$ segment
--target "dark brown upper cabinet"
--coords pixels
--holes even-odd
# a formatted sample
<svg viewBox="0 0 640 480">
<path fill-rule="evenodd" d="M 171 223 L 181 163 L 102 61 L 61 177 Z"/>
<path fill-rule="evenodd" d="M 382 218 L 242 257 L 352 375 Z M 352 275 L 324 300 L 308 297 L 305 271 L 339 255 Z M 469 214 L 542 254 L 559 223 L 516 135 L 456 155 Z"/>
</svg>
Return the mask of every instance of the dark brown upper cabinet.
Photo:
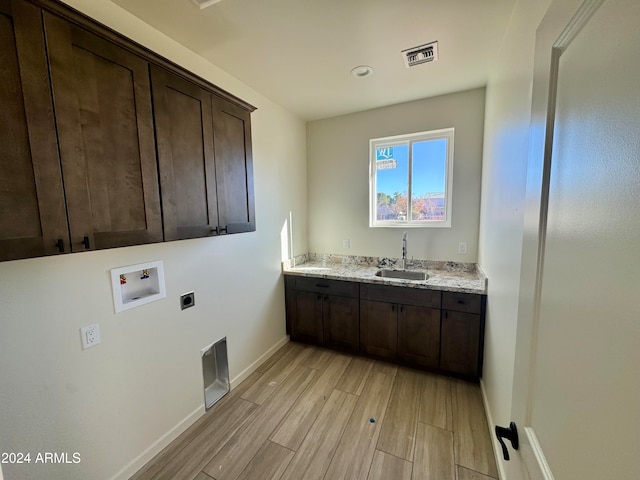
<svg viewBox="0 0 640 480">
<path fill-rule="evenodd" d="M 250 116 L 249 112 L 217 96 L 212 96 L 214 138 L 219 220 L 220 225 L 228 234 L 255 231 L 255 212 Z"/>
<path fill-rule="evenodd" d="M 195 84 L 153 65 L 151 71 L 155 123 L 166 240 L 172 240 L 251 231 L 255 230 L 250 121 L 249 112 L 220 98 Z"/>
<path fill-rule="evenodd" d="M 197 85 L 176 76 L 159 67 L 152 66 L 151 71 L 155 125 L 157 138 L 157 149 L 164 220 L 165 240 L 175 240 L 215 235 L 219 233 L 218 224 L 218 212 L 216 188 L 216 169 L 214 153 L 211 94 Z"/>
<path fill-rule="evenodd" d="M 80 251 L 163 241 L 161 211 L 159 198 L 148 62 L 116 45 L 46 11 L 44 19 L 61 162 L 64 180 L 72 251 Z"/>
<path fill-rule="evenodd" d="M 0 0 L 0 135 L 0 260 L 9 260 L 54 254 L 68 250 L 69 238 L 52 105 L 40 9 L 23 1 Z"/>
<path fill-rule="evenodd" d="M 255 230 L 250 114 L 256 108 L 175 64 L 55 0 L 0 0 L 0 201 L 0 261 Z"/>
</svg>

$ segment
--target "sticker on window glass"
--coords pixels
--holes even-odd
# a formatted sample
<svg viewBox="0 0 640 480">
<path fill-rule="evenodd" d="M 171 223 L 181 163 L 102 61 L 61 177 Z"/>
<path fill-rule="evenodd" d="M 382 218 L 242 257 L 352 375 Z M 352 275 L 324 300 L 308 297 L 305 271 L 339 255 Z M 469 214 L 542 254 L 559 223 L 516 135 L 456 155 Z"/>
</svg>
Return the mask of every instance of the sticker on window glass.
<svg viewBox="0 0 640 480">
<path fill-rule="evenodd" d="M 392 160 L 393 158 L 393 147 L 383 147 L 381 148 L 377 148 L 376 151 L 377 160 Z"/>
<path fill-rule="evenodd" d="M 376 148 L 376 169 L 379 170 L 395 169 L 397 166 L 397 161 L 393 157 L 393 147 L 385 147 L 381 148 Z"/>
</svg>

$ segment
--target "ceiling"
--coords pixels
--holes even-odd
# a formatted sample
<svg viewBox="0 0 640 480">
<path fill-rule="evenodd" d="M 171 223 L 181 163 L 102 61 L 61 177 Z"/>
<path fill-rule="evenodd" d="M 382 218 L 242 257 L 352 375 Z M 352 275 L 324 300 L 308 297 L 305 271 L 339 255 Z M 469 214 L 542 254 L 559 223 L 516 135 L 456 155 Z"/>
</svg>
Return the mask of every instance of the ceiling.
<svg viewBox="0 0 640 480">
<path fill-rule="evenodd" d="M 305 120 L 313 120 L 482 86 L 486 84 L 491 63 L 500 46 L 508 25 L 515 0 L 225 0 L 201 10 L 189 0 L 112 0 L 112 1 Z M 405 67 L 400 51 L 438 40 L 439 60 L 409 68 Z M 352 68 L 362 64 L 372 66 L 375 72 L 369 77 L 359 78 L 349 75 Z"/>
</svg>

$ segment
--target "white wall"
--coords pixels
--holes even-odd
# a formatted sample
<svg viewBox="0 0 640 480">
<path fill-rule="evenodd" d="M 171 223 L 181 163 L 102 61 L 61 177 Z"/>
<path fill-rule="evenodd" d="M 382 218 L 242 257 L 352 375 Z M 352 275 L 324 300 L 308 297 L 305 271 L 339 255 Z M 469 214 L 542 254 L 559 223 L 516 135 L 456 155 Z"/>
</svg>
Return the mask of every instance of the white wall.
<svg viewBox="0 0 640 480">
<path fill-rule="evenodd" d="M 357 255 L 400 257 L 403 228 L 369 228 L 369 140 L 373 138 L 454 127 L 455 131 L 452 214 L 452 227 L 409 229 L 409 256 L 422 259 L 477 262 L 477 255 L 484 107 L 485 89 L 481 88 L 307 123 L 309 211 L 309 247 L 312 252 Z M 468 254 L 460 256 L 457 252 L 458 242 L 468 242 Z M 351 249 L 342 249 L 342 239 L 350 239 Z"/>
<path fill-rule="evenodd" d="M 484 369 L 482 383 L 490 423 L 508 425 L 510 420 L 515 353 L 515 348 L 526 179 L 535 39 L 535 31 L 549 5 L 549 0 L 534 2 L 519 0 L 515 6 L 508 30 L 487 87 L 479 248 L 479 263 L 489 279 L 485 341 Z M 505 465 L 501 460 L 498 467 L 504 471 Z M 500 452 L 498 443 L 495 448 Z"/>
<path fill-rule="evenodd" d="M 69 4 L 198 74 L 259 108 L 252 115 L 257 231 L 252 233 L 0 263 L 0 452 L 80 452 L 80 465 L 3 465 L 6 479 L 91 479 L 128 476 L 204 411 L 199 350 L 209 343 L 227 335 L 231 378 L 240 378 L 260 357 L 285 339 L 284 298 L 280 268 L 282 227 L 292 213 L 295 254 L 306 252 L 306 135 L 304 122 L 108 1 L 68 0 Z M 152 260 L 164 260 L 168 299 L 115 315 L 113 311 L 109 269 Z M 93 323 L 100 323 L 102 344 L 82 352 L 79 327 Z M 196 294 L 196 307 L 180 312 L 178 295 L 193 290 Z"/>
</svg>

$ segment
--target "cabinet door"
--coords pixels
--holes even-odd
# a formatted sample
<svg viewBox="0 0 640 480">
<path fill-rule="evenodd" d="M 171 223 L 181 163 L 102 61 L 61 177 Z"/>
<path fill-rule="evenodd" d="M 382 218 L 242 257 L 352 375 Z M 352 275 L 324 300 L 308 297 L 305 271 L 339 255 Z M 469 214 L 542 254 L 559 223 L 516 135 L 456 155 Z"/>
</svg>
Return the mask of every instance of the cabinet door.
<svg viewBox="0 0 640 480">
<path fill-rule="evenodd" d="M 444 371 L 477 378 L 480 374 L 479 369 L 479 363 L 481 319 L 481 315 L 444 310 L 442 314 L 441 333 L 441 347 L 440 368 Z"/>
<path fill-rule="evenodd" d="M 218 97 L 213 96 L 213 116 L 218 205 L 220 227 L 228 234 L 234 233 L 255 231 L 255 217 L 252 152 L 250 122 L 250 113 Z"/>
<path fill-rule="evenodd" d="M 323 340 L 322 309 L 322 295 L 308 292 L 293 291 L 293 309 L 291 323 L 291 339 L 304 342 L 318 344 L 322 344 Z"/>
<path fill-rule="evenodd" d="M 421 366 L 435 368 L 439 367 L 440 351 L 440 310 L 436 309 L 403 305 L 400 305 L 398 319 L 398 355 L 401 360 Z"/>
<path fill-rule="evenodd" d="M 367 300 L 360 301 L 360 316 L 361 320 L 360 331 L 360 350 L 365 353 L 375 356 L 390 359 L 397 359 L 397 304 Z"/>
<path fill-rule="evenodd" d="M 214 156 L 213 131 L 211 104 L 211 93 L 158 67 L 152 66 L 152 79 L 153 97 L 164 220 L 165 241 L 210 236 L 218 233 L 218 213 L 216 189 L 216 168 Z"/>
<path fill-rule="evenodd" d="M 343 349 L 350 351 L 357 352 L 359 348 L 359 299 L 329 295 L 323 296 L 323 314 L 324 344 L 328 346 Z"/>
<path fill-rule="evenodd" d="M 163 241 L 157 173 L 148 66 L 146 61 L 107 41 L 50 13 L 45 13 L 44 18 L 54 103 L 72 245 L 72 250 L 98 249 Z"/>
<path fill-rule="evenodd" d="M 0 4 L 0 152 L 0 261 L 54 254 L 69 249 L 69 240 L 64 198 L 52 106 L 40 9 L 27 2 L 2 0 Z"/>
</svg>

